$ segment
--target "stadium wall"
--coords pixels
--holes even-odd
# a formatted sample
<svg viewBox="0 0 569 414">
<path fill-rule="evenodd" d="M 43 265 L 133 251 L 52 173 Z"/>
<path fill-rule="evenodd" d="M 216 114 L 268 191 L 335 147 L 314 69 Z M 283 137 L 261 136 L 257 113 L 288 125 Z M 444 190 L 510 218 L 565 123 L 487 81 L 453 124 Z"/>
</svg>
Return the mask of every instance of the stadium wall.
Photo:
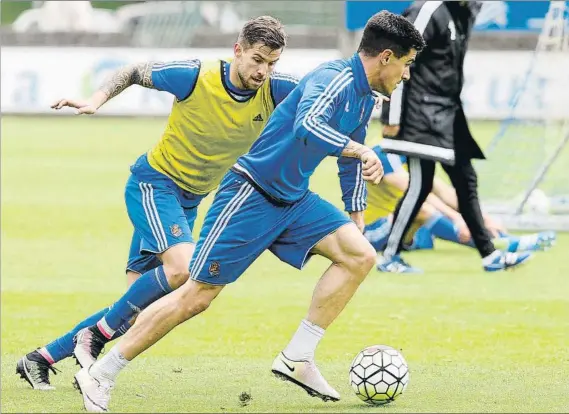
<svg viewBox="0 0 569 414">
<path fill-rule="evenodd" d="M 148 49 L 73 47 L 61 48 L 39 47 L 4 47 L 2 51 L 1 96 L 1 109 L 3 114 L 46 114 L 53 113 L 49 106 L 53 101 L 62 97 L 88 97 L 111 71 L 124 64 L 152 59 L 159 60 L 182 60 L 191 57 L 206 59 L 231 56 L 232 49 Z M 525 75 L 532 62 L 533 51 L 492 51 L 472 50 L 467 55 L 465 65 L 465 83 L 463 98 L 467 114 L 471 119 L 490 120 L 500 120 L 507 117 L 512 99 L 521 86 L 525 87 L 533 97 L 516 116 L 523 118 L 541 118 L 546 112 L 550 116 L 565 109 L 559 104 L 567 91 L 554 86 L 558 77 L 561 84 L 562 71 L 549 72 L 541 76 L 533 77 L 531 83 L 525 84 Z M 169 114 L 172 99 L 169 94 L 141 88 L 131 88 L 102 108 L 100 115 L 141 116 L 160 116 Z M 339 57 L 341 53 L 335 49 L 289 49 L 283 55 L 277 70 L 302 76 L 322 62 Z M 569 55 L 558 55 L 550 67 L 569 67 Z M 62 114 L 72 114 L 72 111 L 61 111 Z"/>
</svg>

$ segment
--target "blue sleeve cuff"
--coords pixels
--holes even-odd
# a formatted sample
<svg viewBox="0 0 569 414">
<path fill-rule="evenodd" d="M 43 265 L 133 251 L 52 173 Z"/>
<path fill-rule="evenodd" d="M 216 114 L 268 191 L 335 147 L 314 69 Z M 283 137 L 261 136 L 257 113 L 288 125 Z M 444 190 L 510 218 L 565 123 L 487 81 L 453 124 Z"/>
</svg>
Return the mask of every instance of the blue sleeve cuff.
<svg viewBox="0 0 569 414">
<path fill-rule="evenodd" d="M 199 73 L 201 64 L 199 60 L 190 60 L 186 61 L 161 63 L 155 63 L 152 70 L 152 80 L 155 88 L 161 91 L 165 91 L 171 93 L 180 101 L 188 98 L 195 87 Z"/>
</svg>

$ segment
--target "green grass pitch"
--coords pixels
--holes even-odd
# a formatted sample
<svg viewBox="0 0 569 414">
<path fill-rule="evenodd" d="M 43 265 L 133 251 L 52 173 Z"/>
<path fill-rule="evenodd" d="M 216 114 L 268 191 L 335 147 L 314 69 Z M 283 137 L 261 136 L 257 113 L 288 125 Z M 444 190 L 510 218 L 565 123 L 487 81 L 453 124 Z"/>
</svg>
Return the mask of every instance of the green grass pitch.
<svg viewBox="0 0 569 414">
<path fill-rule="evenodd" d="M 236 284 L 229 286 L 206 313 L 177 328 L 160 343 L 131 364 L 120 377 L 111 402 L 111 410 L 123 412 L 555 412 L 569 412 L 569 263 L 565 256 L 569 246 L 569 235 L 561 235 L 554 249 L 537 255 L 530 263 L 517 271 L 500 274 L 484 274 L 475 251 L 438 242 L 436 252 L 419 252 L 407 255 L 410 262 L 427 270 L 424 276 L 406 276 L 371 273 L 343 314 L 327 332 L 317 352 L 317 360 L 325 377 L 344 397 L 337 403 L 325 403 L 309 397 L 304 391 L 272 377 L 269 369 L 274 356 L 285 346 L 306 311 L 315 282 L 328 263 L 315 257 L 301 273 L 276 260 L 270 253 L 264 254 Z M 126 288 L 123 273 L 131 232 L 122 195 L 130 164 L 156 141 L 164 125 L 164 119 L 60 118 L 5 117 L 2 121 L 1 203 L 1 403 L 3 412 L 82 412 L 82 400 L 71 384 L 76 367 L 71 359 L 57 365 L 63 371 L 52 378 L 56 392 L 35 392 L 14 374 L 18 357 L 65 332 L 83 317 L 113 302 Z M 365 406 L 353 395 L 347 381 L 349 364 L 356 353 L 366 346 L 380 343 L 401 349 L 410 366 L 410 385 L 397 402 L 383 408 Z M 311 186 L 338 206 L 340 201 L 335 162 L 330 158 L 314 175 Z M 486 141 L 496 129 L 496 124 L 473 124 L 475 134 Z M 242 406 L 238 396 L 245 391 L 253 397 L 248 405 Z M 196 230 L 200 228 L 209 200 L 201 209 Z M 378 135 L 374 124 L 370 137 Z"/>
</svg>

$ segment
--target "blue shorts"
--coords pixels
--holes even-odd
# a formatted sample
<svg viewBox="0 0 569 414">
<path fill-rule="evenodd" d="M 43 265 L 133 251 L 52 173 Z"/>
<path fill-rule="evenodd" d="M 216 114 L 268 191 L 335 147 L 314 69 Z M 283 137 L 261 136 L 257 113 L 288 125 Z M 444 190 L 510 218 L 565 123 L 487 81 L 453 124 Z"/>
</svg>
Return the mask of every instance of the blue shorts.
<svg viewBox="0 0 569 414">
<path fill-rule="evenodd" d="M 267 248 L 281 260 L 297 268 L 301 269 L 311 256 L 311 250 L 317 243 L 340 227 L 351 222 L 348 216 L 331 204 L 310 191 L 302 199 L 291 205 L 279 205 L 255 188 L 239 174 L 229 171 L 224 178 L 206 217 L 190 266 L 190 272 L 192 279 L 212 285 L 224 285 L 236 281 L 240 276 Z"/>
<path fill-rule="evenodd" d="M 145 153 L 131 167 L 131 174 L 127 182 L 125 192 L 125 198 L 128 215 L 134 227 L 134 231 L 128 258 L 127 270 L 131 270 L 142 274 L 160 265 L 161 262 L 156 255 L 179 243 L 194 243 L 192 233 L 199 203 L 207 195 L 197 195 L 181 189 L 170 178 L 151 167 Z"/>
<path fill-rule="evenodd" d="M 139 233 L 134 229 L 129 252 L 127 267 L 126 271 L 133 271 L 142 274 L 159 266 L 162 265 L 162 261 L 154 254 L 149 254 L 142 251 L 142 239 Z"/>
</svg>

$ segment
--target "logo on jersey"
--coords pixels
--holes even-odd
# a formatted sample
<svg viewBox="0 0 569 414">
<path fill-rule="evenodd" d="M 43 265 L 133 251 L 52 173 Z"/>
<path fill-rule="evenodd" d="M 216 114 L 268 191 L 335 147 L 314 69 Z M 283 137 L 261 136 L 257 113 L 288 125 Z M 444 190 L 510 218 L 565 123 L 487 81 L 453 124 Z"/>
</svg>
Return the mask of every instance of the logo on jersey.
<svg viewBox="0 0 569 414">
<path fill-rule="evenodd" d="M 178 224 L 174 224 L 170 226 L 170 231 L 173 236 L 177 238 L 178 238 L 183 235 L 183 231 L 181 228 Z"/>
<path fill-rule="evenodd" d="M 219 276 L 220 272 L 220 263 L 216 261 L 214 261 L 210 263 L 208 271 L 211 276 Z"/>
<path fill-rule="evenodd" d="M 260 113 L 254 117 L 253 120 L 254 121 L 260 122 L 264 121 L 264 120 L 261 114 Z"/>
<path fill-rule="evenodd" d="M 349 112 L 349 100 L 346 104 L 345 108 L 345 112 Z"/>
</svg>

